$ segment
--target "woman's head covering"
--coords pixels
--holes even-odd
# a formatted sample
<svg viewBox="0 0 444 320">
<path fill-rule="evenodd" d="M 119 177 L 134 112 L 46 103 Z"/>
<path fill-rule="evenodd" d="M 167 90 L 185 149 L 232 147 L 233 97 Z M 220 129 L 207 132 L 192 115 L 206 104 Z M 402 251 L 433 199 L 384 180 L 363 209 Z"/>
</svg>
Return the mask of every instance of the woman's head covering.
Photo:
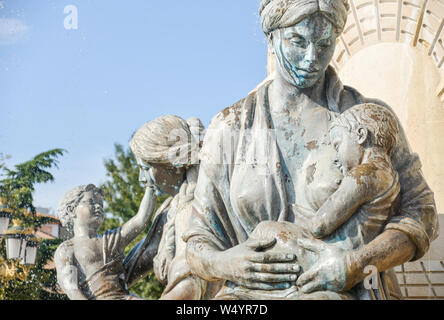
<svg viewBox="0 0 444 320">
<path fill-rule="evenodd" d="M 277 29 L 293 26 L 308 16 L 318 12 L 321 13 L 332 22 L 337 29 L 338 33 L 341 33 L 345 26 L 349 7 L 347 0 L 263 0 L 260 6 L 259 15 L 260 13 L 262 27 L 265 34 L 268 34 Z"/>
<path fill-rule="evenodd" d="M 169 164 L 177 167 L 194 165 L 198 163 L 196 159 L 200 149 L 200 141 L 203 136 L 204 127 L 200 120 L 196 118 L 192 118 L 187 121 L 177 116 L 171 115 L 162 116 L 144 124 L 134 135 L 130 143 L 130 147 L 133 153 L 142 160 L 148 163 L 163 164 Z"/>
</svg>

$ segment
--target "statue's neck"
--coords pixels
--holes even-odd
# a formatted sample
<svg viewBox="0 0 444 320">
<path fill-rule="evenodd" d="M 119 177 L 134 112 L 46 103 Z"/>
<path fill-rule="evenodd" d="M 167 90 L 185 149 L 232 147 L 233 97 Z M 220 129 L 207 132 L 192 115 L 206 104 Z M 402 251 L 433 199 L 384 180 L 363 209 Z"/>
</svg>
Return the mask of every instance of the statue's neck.
<svg viewBox="0 0 444 320">
<path fill-rule="evenodd" d="M 74 234 L 75 238 L 89 238 L 91 239 L 97 237 L 97 231 L 99 231 L 95 228 L 92 228 L 88 226 L 74 224 Z"/>
<path fill-rule="evenodd" d="M 302 109 L 307 108 L 312 108 L 320 105 L 326 107 L 327 105 L 325 90 L 325 73 L 322 77 L 315 85 L 309 88 L 299 88 L 288 82 L 277 71 L 275 77 L 269 88 L 269 92 L 270 112 L 277 112 L 290 111 L 296 108 Z"/>
</svg>

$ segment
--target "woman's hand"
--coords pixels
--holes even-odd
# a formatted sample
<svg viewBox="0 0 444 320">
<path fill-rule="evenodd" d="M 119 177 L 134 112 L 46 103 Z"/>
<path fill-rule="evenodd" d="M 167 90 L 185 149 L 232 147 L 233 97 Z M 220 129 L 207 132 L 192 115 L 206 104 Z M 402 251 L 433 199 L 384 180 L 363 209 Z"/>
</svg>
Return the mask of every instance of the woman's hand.
<svg viewBox="0 0 444 320">
<path fill-rule="evenodd" d="M 221 253 L 215 267 L 221 279 L 225 279 L 248 289 L 267 290 L 280 290 L 289 288 L 294 285 L 297 278 L 297 274 L 300 270 L 300 266 L 295 263 L 297 255 L 288 253 L 279 253 L 265 252 L 263 251 L 271 247 L 276 243 L 276 239 L 262 241 L 249 239 L 245 242 Z"/>
<path fill-rule="evenodd" d="M 298 245 L 303 249 L 308 250 L 318 254 L 318 259 L 312 267 L 301 275 L 297 281 L 297 286 L 300 287 L 302 292 L 307 293 L 324 290 L 338 292 L 344 291 L 352 276 L 350 273 L 352 269 L 351 266 L 351 254 L 348 252 L 336 246 L 324 242 L 320 240 L 298 239 Z"/>
</svg>

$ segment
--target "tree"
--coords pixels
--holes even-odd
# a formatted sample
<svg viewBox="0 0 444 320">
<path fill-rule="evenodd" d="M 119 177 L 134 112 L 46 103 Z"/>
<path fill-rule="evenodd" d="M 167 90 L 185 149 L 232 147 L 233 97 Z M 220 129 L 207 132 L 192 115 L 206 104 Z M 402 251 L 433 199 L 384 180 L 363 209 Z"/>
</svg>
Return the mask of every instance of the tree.
<svg viewBox="0 0 444 320">
<path fill-rule="evenodd" d="M 35 185 L 39 183 L 54 182 L 54 176 L 46 170 L 54 167 L 58 168 L 58 163 L 57 158 L 66 152 L 62 149 L 54 149 L 39 154 L 29 161 L 16 165 L 14 171 L 4 166 L 2 169 L 4 173 L 4 179 L 0 181 L 0 197 L 6 204 L 8 209 L 12 210 L 14 218 L 21 220 L 25 227 L 37 228 L 44 224 L 52 222 L 58 222 L 54 219 L 48 218 L 36 218 L 36 209 L 33 204 L 33 193 L 35 190 Z"/>
<path fill-rule="evenodd" d="M 5 165 L 5 160 L 9 159 L 12 157 L 9 155 L 4 155 L 4 154 L 0 152 L 0 171 Z"/>
<path fill-rule="evenodd" d="M 99 232 L 111 229 L 117 228 L 127 221 L 137 213 L 141 201 L 145 192 L 145 188 L 139 181 L 139 168 L 135 157 L 129 148 L 125 150 L 123 146 L 119 144 L 115 144 L 115 159 L 106 159 L 104 163 L 107 172 L 106 176 L 110 179 L 101 186 L 104 192 L 106 218 Z M 142 280 L 131 288 L 131 292 L 145 299 L 158 299 L 164 288 L 157 280 L 153 272 L 149 277 Z M 145 236 L 148 228 L 144 233 L 138 236 L 126 249 L 126 253 Z M 157 205 L 157 209 L 167 197 L 158 197 Z"/>
<path fill-rule="evenodd" d="M 0 168 L 3 172 L 0 182 L 0 198 L 7 207 L 12 212 L 12 218 L 20 221 L 22 226 L 34 232 L 42 225 L 49 223 L 57 223 L 58 220 L 46 217 L 39 217 L 36 213 L 36 209 L 33 204 L 33 193 L 35 190 L 35 185 L 39 183 L 45 183 L 54 181 L 53 175 L 47 170 L 54 167 L 58 167 L 58 158 L 64 154 L 66 150 L 60 149 L 54 149 L 39 154 L 29 161 L 16 165 L 14 170 L 7 168 L 1 160 Z M 37 257 L 37 263 L 33 268 L 19 265 L 18 262 L 10 262 L 9 267 L 16 270 L 14 276 L 0 279 L 1 284 L 0 289 L 0 300 L 28 300 L 51 299 L 66 299 L 64 295 L 58 294 L 56 289 L 57 283 L 55 270 L 48 270 L 46 267 L 49 261 L 51 261 L 54 253 L 61 240 L 43 240 L 40 244 Z M 0 245 L 0 257 L 6 256 L 4 241 Z"/>
</svg>

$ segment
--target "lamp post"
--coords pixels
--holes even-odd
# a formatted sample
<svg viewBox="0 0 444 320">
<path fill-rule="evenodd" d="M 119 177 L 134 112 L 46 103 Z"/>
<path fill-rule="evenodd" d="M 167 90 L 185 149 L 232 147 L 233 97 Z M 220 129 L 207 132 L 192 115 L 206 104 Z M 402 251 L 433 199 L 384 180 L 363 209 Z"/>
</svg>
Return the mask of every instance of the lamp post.
<svg viewBox="0 0 444 320">
<path fill-rule="evenodd" d="M 6 239 L 6 243 L 7 259 L 10 260 L 22 260 L 25 254 L 27 242 L 27 235 L 25 230 L 17 224 L 16 224 L 12 228 L 8 229 L 2 236 Z M 15 223 L 17 222 L 14 220 Z"/>
<path fill-rule="evenodd" d="M 0 198 L 0 235 L 4 233 L 7 229 L 9 225 L 10 222 L 11 214 L 10 210 L 6 208 L 6 204 L 5 206 Z"/>
<path fill-rule="evenodd" d="M 0 237 L 5 239 L 6 243 L 6 261 L 0 257 L 0 274 L 7 278 L 13 277 L 16 273 L 16 268 L 17 264 L 23 265 L 24 267 L 33 266 L 36 262 L 37 252 L 39 244 L 39 240 L 32 236 L 32 230 L 26 230 L 20 225 L 21 221 L 17 220 L 13 220 L 13 226 L 8 229 L 11 218 L 11 212 L 2 204 L 0 204 Z M 25 279 L 29 271 L 26 267 L 23 270 L 24 275 L 18 275 L 20 279 Z M 8 261 L 12 261 L 12 267 L 9 266 Z"/>
<path fill-rule="evenodd" d="M 11 213 L 7 212 L 0 208 L 0 235 L 2 235 L 7 229 L 9 225 L 11 216 Z"/>
<path fill-rule="evenodd" d="M 6 244 L 7 260 L 15 260 L 20 262 L 20 264 L 27 265 L 34 265 L 36 261 L 37 251 L 39 244 L 39 240 L 32 236 L 31 231 L 23 229 L 20 225 L 20 221 L 16 220 L 13 220 L 13 227 L 4 232 L 3 236 L 6 240 Z"/>
<path fill-rule="evenodd" d="M 39 246 L 39 242 L 36 238 L 31 238 L 27 240 L 26 247 L 24 253 L 23 258 L 20 263 L 24 265 L 30 266 L 35 265 L 36 261 L 38 248 Z"/>
</svg>

